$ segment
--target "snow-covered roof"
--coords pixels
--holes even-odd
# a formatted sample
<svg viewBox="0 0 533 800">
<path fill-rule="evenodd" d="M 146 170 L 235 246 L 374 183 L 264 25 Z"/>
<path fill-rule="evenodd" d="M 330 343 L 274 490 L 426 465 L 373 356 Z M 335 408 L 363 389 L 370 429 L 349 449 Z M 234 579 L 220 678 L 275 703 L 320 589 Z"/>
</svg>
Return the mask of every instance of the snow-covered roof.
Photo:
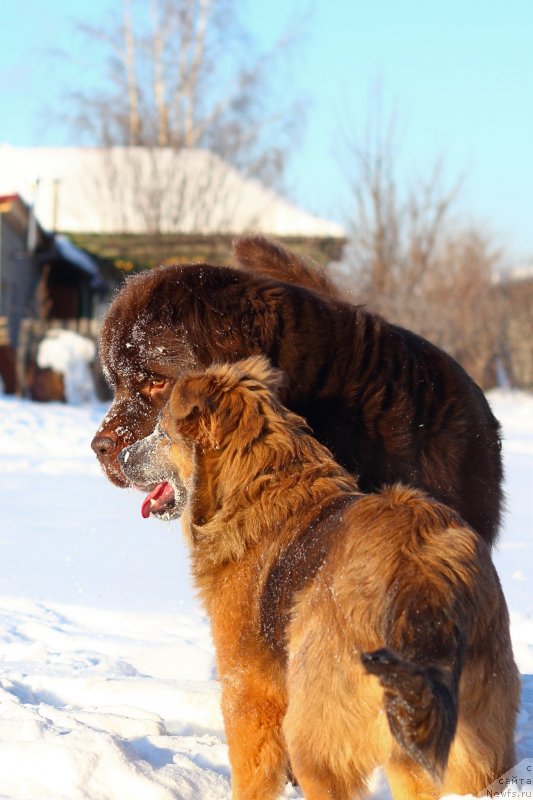
<svg viewBox="0 0 533 800">
<path fill-rule="evenodd" d="M 45 248 L 39 255 L 41 262 L 52 254 L 89 276 L 90 287 L 99 291 L 108 287 L 102 277 L 96 261 L 86 252 L 75 246 L 69 238 L 63 235 L 49 233 L 44 230 L 40 220 L 35 218 L 40 245 Z M 2 195 L 0 192 L 0 212 L 10 213 L 21 227 L 25 231 L 30 224 L 31 214 L 31 206 L 18 194 Z"/>
<path fill-rule="evenodd" d="M 89 276 L 91 287 L 95 289 L 102 289 L 106 288 L 106 283 L 102 278 L 96 262 L 89 254 L 75 246 L 67 236 L 56 234 L 53 239 L 57 254 L 63 259 L 71 264 Z"/>
<path fill-rule="evenodd" d="M 250 231 L 258 231 L 275 236 L 305 236 L 343 238 L 345 233 L 341 226 L 303 211 L 254 179 L 246 178 L 219 157 L 208 151 L 195 149 L 175 151 L 169 148 L 116 147 L 112 148 L 21 148 L 0 144 L 0 191 L 16 191 L 29 201 L 34 201 L 37 215 L 44 227 L 73 232 L 100 233 L 142 233 L 158 231 L 164 233 L 238 234 Z"/>
</svg>

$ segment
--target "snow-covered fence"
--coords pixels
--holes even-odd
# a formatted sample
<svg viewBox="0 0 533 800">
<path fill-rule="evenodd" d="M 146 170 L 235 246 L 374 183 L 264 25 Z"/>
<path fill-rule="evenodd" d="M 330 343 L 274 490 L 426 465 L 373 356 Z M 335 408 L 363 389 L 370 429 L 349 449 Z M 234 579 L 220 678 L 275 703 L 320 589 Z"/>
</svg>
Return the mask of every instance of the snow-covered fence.
<svg viewBox="0 0 533 800">
<path fill-rule="evenodd" d="M 17 393 L 21 396 L 30 396 L 37 362 L 38 347 L 51 329 L 60 329 L 73 332 L 92 340 L 96 345 L 101 322 L 94 319 L 80 318 L 82 319 L 52 319 L 44 320 L 26 319 L 22 321 L 19 336 L 16 359 Z"/>
</svg>

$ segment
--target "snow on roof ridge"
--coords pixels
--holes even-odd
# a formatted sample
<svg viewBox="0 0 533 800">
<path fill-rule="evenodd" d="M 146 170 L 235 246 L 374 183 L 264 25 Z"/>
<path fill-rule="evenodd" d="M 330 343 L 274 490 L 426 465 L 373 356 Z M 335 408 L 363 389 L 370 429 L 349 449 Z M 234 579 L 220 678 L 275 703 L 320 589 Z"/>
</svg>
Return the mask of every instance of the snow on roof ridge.
<svg viewBox="0 0 533 800">
<path fill-rule="evenodd" d="M 45 226 L 53 228 L 54 207 L 58 211 L 57 227 L 65 232 L 142 233 L 158 231 L 171 233 L 238 234 L 254 230 L 276 236 L 321 236 L 344 239 L 345 233 L 340 225 L 304 211 L 255 178 L 245 176 L 215 153 L 200 147 L 177 151 L 170 148 L 150 148 L 130 146 L 98 147 L 17 147 L 3 143 L 0 147 L 0 192 L 8 186 L 26 196 L 34 194 L 37 213 Z"/>
</svg>

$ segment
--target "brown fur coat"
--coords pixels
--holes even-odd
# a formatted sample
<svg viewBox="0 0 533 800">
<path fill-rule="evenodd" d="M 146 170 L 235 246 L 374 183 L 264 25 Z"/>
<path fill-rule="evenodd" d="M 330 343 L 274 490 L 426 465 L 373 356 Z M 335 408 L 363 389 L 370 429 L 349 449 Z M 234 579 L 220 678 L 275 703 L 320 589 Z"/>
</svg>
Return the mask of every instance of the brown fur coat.
<svg viewBox="0 0 533 800">
<path fill-rule="evenodd" d="M 105 319 L 100 342 L 101 360 L 115 394 L 114 402 L 92 443 L 109 478 L 119 485 L 127 484 L 116 457 L 125 446 L 151 433 L 174 384 L 186 371 L 202 369 L 218 362 L 231 362 L 256 354 L 264 354 L 288 376 L 284 402 L 309 422 L 317 439 L 331 449 L 337 461 L 358 478 L 361 491 L 370 492 L 397 481 L 421 488 L 452 507 L 491 544 L 497 534 L 502 499 L 499 427 L 481 391 L 454 360 L 416 334 L 393 325 L 364 308 L 342 301 L 329 281 L 294 255 L 262 239 L 251 237 L 236 243 L 236 258 L 243 270 L 200 265 L 164 267 L 131 278 L 112 304 Z"/>
</svg>

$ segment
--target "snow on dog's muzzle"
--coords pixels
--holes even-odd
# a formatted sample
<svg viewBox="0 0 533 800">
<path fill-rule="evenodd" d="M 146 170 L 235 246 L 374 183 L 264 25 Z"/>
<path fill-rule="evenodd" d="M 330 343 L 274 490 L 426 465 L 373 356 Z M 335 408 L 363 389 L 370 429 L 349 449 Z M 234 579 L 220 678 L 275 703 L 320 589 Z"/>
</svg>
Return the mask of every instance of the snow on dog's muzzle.
<svg viewBox="0 0 533 800">
<path fill-rule="evenodd" d="M 157 428 L 152 434 L 124 449 L 117 458 L 124 474 L 132 486 L 142 491 L 148 492 L 141 506 L 141 513 L 144 519 L 154 516 L 160 519 L 170 520 L 181 516 L 187 497 L 185 488 L 168 456 L 169 450 L 167 437 Z"/>
</svg>

